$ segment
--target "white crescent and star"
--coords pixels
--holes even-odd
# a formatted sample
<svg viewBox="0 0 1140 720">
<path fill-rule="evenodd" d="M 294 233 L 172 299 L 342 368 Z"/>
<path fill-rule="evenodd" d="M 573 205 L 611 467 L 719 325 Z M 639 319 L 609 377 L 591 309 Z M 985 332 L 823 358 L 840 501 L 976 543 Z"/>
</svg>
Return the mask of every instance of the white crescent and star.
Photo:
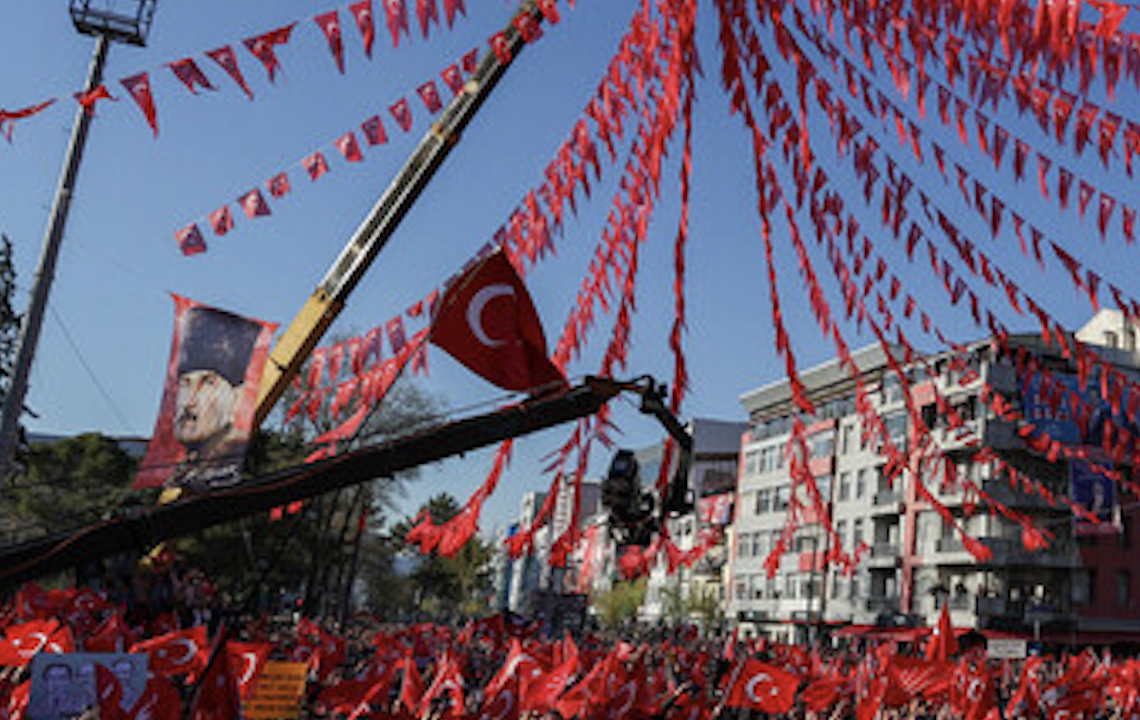
<svg viewBox="0 0 1140 720">
<path fill-rule="evenodd" d="M 515 289 L 507 284 L 493 284 L 481 288 L 472 298 L 468 305 L 466 317 L 469 326 L 472 333 L 479 342 L 488 347 L 493 348 L 503 345 L 507 341 L 494 339 L 487 334 L 483 325 L 483 313 L 487 304 L 497 297 L 506 296 L 515 296 Z"/>
<path fill-rule="evenodd" d="M 249 683 L 258 665 L 257 654 L 253 652 L 243 652 L 242 657 L 245 663 L 245 668 L 239 680 L 239 685 L 243 686 Z"/>
<path fill-rule="evenodd" d="M 749 680 L 745 687 L 745 692 L 750 701 L 755 703 L 759 703 L 764 700 L 756 695 L 756 688 L 758 684 L 772 680 L 771 676 L 765 673 L 758 673 Z M 774 696 L 778 694 L 778 690 L 774 687 L 769 692 L 770 695 Z"/>
<path fill-rule="evenodd" d="M 168 660 L 175 665 L 183 665 L 189 662 L 197 652 L 197 645 L 194 641 L 184 638 L 177 638 L 170 643 L 169 648 L 172 651 L 177 645 L 186 649 L 181 657 L 172 656 L 172 654 L 168 655 Z"/>
</svg>

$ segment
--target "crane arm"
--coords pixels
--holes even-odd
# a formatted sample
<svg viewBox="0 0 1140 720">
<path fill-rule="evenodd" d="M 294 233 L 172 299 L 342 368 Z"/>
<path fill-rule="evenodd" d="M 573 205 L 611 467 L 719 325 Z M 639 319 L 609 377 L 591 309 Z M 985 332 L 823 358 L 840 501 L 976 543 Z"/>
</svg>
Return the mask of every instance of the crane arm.
<svg viewBox="0 0 1140 720">
<path fill-rule="evenodd" d="M 515 22 L 526 15 L 536 24 L 544 18 L 535 0 L 527 0 L 503 30 L 506 38 L 509 58 L 505 63 L 493 52 L 486 52 L 472 75 L 440 115 L 348 242 L 321 282 L 283 333 L 267 359 L 254 417 L 254 427 L 260 427 L 304 362 L 342 310 L 350 294 L 459 139 L 462 133 L 526 43 Z"/>
</svg>

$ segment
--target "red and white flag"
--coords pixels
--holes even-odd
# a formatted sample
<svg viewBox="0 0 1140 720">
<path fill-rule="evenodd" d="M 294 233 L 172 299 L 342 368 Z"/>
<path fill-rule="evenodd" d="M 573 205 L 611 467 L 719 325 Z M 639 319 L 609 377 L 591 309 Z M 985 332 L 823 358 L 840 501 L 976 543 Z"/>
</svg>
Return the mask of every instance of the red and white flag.
<svg viewBox="0 0 1140 720">
<path fill-rule="evenodd" d="M 795 702 L 795 694 L 799 683 L 798 676 L 752 658 L 748 658 L 745 662 L 727 696 L 726 706 L 759 711 L 771 714 L 785 714 L 790 712 Z"/>
<path fill-rule="evenodd" d="M 481 377 L 504 389 L 522 391 L 554 384 L 565 385 L 565 376 L 549 359 L 542 327 L 532 301 L 518 274 L 501 249 L 476 264 L 447 289 L 432 328 L 431 341 Z"/>
<path fill-rule="evenodd" d="M 261 643 L 229 641 L 226 645 L 226 651 L 230 665 L 231 671 L 235 677 L 241 698 L 245 699 L 254 685 L 273 649 L 273 645 L 269 643 Z"/>
<path fill-rule="evenodd" d="M 206 628 L 202 625 L 184 630 L 169 633 L 137 643 L 131 647 L 130 652 L 146 652 L 150 659 L 150 670 L 163 676 L 188 675 L 195 675 L 205 668 L 209 648 Z"/>
<path fill-rule="evenodd" d="M 238 202 L 248 218 L 271 215 L 270 209 L 259 189 L 254 188 L 240 197 Z"/>
<path fill-rule="evenodd" d="M 120 82 L 143 112 L 148 124 L 151 128 L 154 135 L 158 136 L 158 130 L 155 106 L 150 86 L 148 73 L 144 72 L 122 79 Z"/>
<path fill-rule="evenodd" d="M 313 19 L 325 35 L 331 54 L 333 55 L 340 73 L 344 74 L 344 57 L 342 35 L 338 13 L 335 9 L 317 16 Z"/>
<path fill-rule="evenodd" d="M 366 57 L 371 58 L 375 35 L 375 29 L 372 0 L 362 0 L 350 5 L 349 9 L 355 20 L 361 35 Z"/>
</svg>

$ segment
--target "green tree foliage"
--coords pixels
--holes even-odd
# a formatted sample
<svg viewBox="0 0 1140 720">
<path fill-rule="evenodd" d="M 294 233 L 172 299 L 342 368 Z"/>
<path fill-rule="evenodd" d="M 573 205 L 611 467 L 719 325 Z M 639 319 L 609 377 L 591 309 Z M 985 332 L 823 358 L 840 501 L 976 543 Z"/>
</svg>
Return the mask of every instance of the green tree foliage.
<svg viewBox="0 0 1140 720">
<path fill-rule="evenodd" d="M 130 488 L 136 462 L 113 439 L 99 434 L 91 433 L 50 443 L 37 444 L 29 450 L 26 471 L 14 477 L 5 499 L 5 518 L 11 524 L 8 529 L 21 537 L 31 537 L 73 528 L 97 520 L 126 506 L 151 502 L 155 493 L 135 491 Z"/>
<path fill-rule="evenodd" d="M 633 581 L 624 581 L 615 583 L 610 589 L 595 596 L 592 600 L 597 616 L 601 624 L 609 628 L 616 628 L 626 622 L 636 618 L 639 609 L 644 601 L 646 593 L 646 582 L 643 577 Z"/>
<path fill-rule="evenodd" d="M 387 609 L 395 608 L 403 616 L 418 612 L 441 618 L 477 615 L 485 612 L 490 591 L 490 563 L 493 550 L 488 542 L 476 536 L 463 546 L 455 558 L 444 558 L 437 555 L 419 556 L 417 550 L 407 545 L 405 538 L 416 522 L 416 517 L 408 517 L 392 528 L 389 550 L 394 553 L 386 566 L 369 568 L 367 578 L 371 596 L 376 599 L 387 598 L 394 604 L 375 605 Z M 446 493 L 434 495 L 421 509 L 429 512 L 435 524 L 440 525 L 456 516 L 462 508 L 454 497 Z M 397 566 L 401 561 L 412 569 L 402 574 Z"/>
<path fill-rule="evenodd" d="M 370 571 L 392 566 L 393 544 L 382 537 L 396 500 L 417 474 L 412 472 L 393 477 L 377 477 L 305 502 L 296 513 L 284 512 L 280 520 L 271 520 L 268 513 L 211 529 L 195 537 L 179 541 L 176 548 L 186 563 L 198 566 L 217 579 L 219 587 L 239 599 L 249 598 L 260 610 L 277 611 L 282 596 L 300 597 L 303 611 L 315 615 L 342 615 L 352 610 L 345 602 L 353 593 L 359 566 Z M 401 380 L 392 388 L 382 404 L 370 415 L 361 434 L 338 449 L 338 453 L 375 444 L 434 420 L 443 403 L 416 383 Z M 299 416 L 273 430 L 262 430 L 252 439 L 245 466 L 251 475 L 258 476 L 301 464 L 313 448 L 306 443 L 318 434 L 336 426 L 337 420 L 327 416 L 327 404 L 315 417 Z M 391 600 L 396 589 L 383 583 L 370 586 Z"/>
</svg>

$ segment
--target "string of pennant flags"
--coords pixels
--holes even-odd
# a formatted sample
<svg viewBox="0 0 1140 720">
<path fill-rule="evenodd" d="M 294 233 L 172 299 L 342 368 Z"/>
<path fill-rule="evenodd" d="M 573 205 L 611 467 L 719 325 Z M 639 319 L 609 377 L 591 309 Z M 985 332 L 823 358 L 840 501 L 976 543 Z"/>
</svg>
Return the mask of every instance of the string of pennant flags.
<svg viewBox="0 0 1140 720">
<path fill-rule="evenodd" d="M 264 66 L 270 84 L 274 83 L 282 65 L 276 53 L 291 41 L 299 21 L 241 40 L 241 45 Z M 432 26 L 452 28 L 460 15 L 466 16 L 466 0 L 414 0 L 415 14 L 423 39 L 429 38 Z M 141 111 L 154 136 L 158 137 L 158 114 L 151 81 L 152 71 L 145 71 L 120 79 L 119 83 Z M 340 13 L 346 8 L 336 8 L 309 18 L 320 29 L 339 73 L 345 73 L 344 28 Z M 346 9 L 359 36 L 365 57 L 371 60 L 377 33 L 373 0 L 358 0 L 349 4 Z M 163 65 L 188 92 L 196 96 L 200 90 L 216 90 L 215 86 L 192 55 Z M 391 36 L 392 47 L 398 48 L 402 38 L 411 38 L 412 33 L 408 6 L 413 0 L 380 0 L 384 13 L 383 20 Z M 203 53 L 250 99 L 254 98 L 233 45 L 228 44 Z M 0 106 L 0 134 L 11 142 L 16 123 L 33 117 L 50 108 L 66 96 L 58 96 L 13 111 Z M 71 97 L 89 113 L 94 113 L 99 100 L 118 100 L 104 83 L 90 90 L 73 93 Z M 440 1 L 443 7 L 443 19 L 439 10 Z"/>
<path fill-rule="evenodd" d="M 844 275 L 839 271 L 848 272 L 846 267 L 837 257 L 836 248 L 843 245 L 832 240 L 837 229 L 826 221 L 831 216 L 841 220 L 842 196 L 834 192 L 823 193 L 829 182 L 825 173 L 817 167 L 815 177 L 811 183 L 812 209 L 811 218 L 816 227 L 817 240 L 828 239 L 829 255 L 847 301 L 847 312 L 849 319 L 854 309 L 858 307 L 860 322 L 866 321 L 880 339 L 881 344 L 891 358 L 891 353 L 885 342 L 885 333 L 870 320 L 870 314 L 862 301 L 878 281 L 882 280 L 887 268 L 881 256 L 875 269 L 869 270 L 862 293 L 849 275 Z M 761 213 L 764 218 L 766 242 L 769 233 L 767 213 L 781 202 L 785 209 L 792 240 L 796 247 L 800 262 L 801 273 L 812 290 L 810 294 L 812 308 L 826 334 L 831 331 L 837 341 L 841 359 L 845 364 L 850 360 L 840 339 L 838 328 L 830 322 L 826 301 L 815 280 L 807 254 L 803 249 L 791 206 L 777 188 L 769 188 L 768 183 L 778 183 L 770 165 L 758 165 L 758 182 L 761 186 Z M 773 131 L 784 135 L 784 154 L 796 174 L 797 204 L 802 204 L 807 186 L 806 178 L 810 177 L 811 157 L 802 151 L 806 146 L 806 125 L 789 122 L 792 116 L 787 106 L 781 106 L 783 94 L 777 80 L 758 80 L 756 95 L 765 98 L 769 118 L 774 118 L 772 123 Z M 1063 343 L 1062 348 L 1068 358 L 1074 351 L 1077 355 L 1079 368 L 1083 357 L 1086 367 L 1084 377 L 1088 366 L 1095 366 L 1100 370 L 1102 381 L 1102 394 L 1105 400 L 1109 399 L 1105 386 L 1128 383 L 1121 374 L 1116 372 L 1103 360 L 1087 349 L 1073 350 L 1074 345 L 1067 340 L 1059 340 L 1064 337 L 1063 332 L 1054 333 L 1050 332 L 1046 342 L 1053 340 Z M 794 57 L 799 84 L 799 97 L 802 105 L 807 83 L 819 79 L 815 67 L 809 67 L 802 52 L 784 27 L 784 34 L 780 35 L 781 18 L 773 17 L 777 35 L 782 38 L 781 51 L 786 61 Z M 883 225 L 889 228 L 892 215 L 891 206 L 895 205 L 893 215 L 895 219 L 893 235 L 896 239 L 900 237 L 899 228 L 900 211 L 907 192 L 895 194 L 899 183 L 892 172 L 892 189 L 884 182 Z M 1021 523 L 1024 530 L 1023 535 L 1027 548 L 1038 549 L 1046 543 L 1045 535 L 1032 526 L 1026 518 L 1022 518 L 991 498 L 985 498 L 993 510 Z M 851 132 L 852 123 L 845 119 L 837 122 L 834 108 L 837 104 L 825 101 L 826 92 L 820 91 L 821 104 L 831 117 L 830 127 L 837 136 L 840 155 L 844 155 L 844 149 L 857 131 Z M 1034 442 L 1035 447 L 1048 449 L 1048 456 L 1052 461 L 1069 449 L 1063 447 L 1057 441 L 1039 437 L 1031 425 L 1021 425 L 1020 434 L 1028 438 L 1038 437 Z M 955 282 L 952 287 L 946 271 L 940 271 L 933 244 L 927 239 L 927 246 L 931 249 L 935 277 L 941 279 L 955 306 L 963 295 L 963 283 Z M 861 272 L 867 258 L 866 254 L 861 256 L 856 254 L 853 240 L 858 231 L 858 226 L 853 217 L 847 216 L 846 221 L 848 247 L 855 259 L 856 276 Z M 857 167 L 856 171 L 866 175 L 873 166 L 869 159 L 878 148 L 878 144 L 869 137 L 863 148 L 873 142 L 873 148 L 868 152 L 865 148 L 860 158 L 858 149 L 853 155 Z M 1016 419 L 1011 405 L 991 388 L 987 387 L 982 395 L 992 400 L 1003 418 Z M 906 360 L 911 363 L 919 356 L 905 339 L 899 326 L 897 342 L 904 347 Z M 951 514 L 927 493 L 923 496 L 948 523 L 956 522 Z M 985 557 L 986 549 L 979 543 L 963 536 L 967 549 L 977 556 Z M 911 420 L 918 428 L 926 430 L 913 408 L 910 392 L 903 394 L 908 401 L 908 411 L 912 414 Z M 997 266 L 982 264 L 982 274 L 992 286 L 995 282 L 993 275 Z M 890 297 L 894 300 L 899 296 L 901 283 L 892 273 Z M 790 539 L 791 532 L 795 530 L 796 518 L 792 512 L 783 537 L 785 541 Z M 1011 469 L 993 455 L 979 458 L 989 464 L 997 463 L 1003 472 Z M 987 315 L 990 319 L 989 325 L 1000 342 L 1009 334 L 995 327 L 992 315 Z M 889 330 L 891 319 L 881 295 L 878 295 L 879 311 L 885 314 L 885 321 Z M 915 300 L 907 294 L 905 316 L 910 319 L 914 311 Z M 981 327 L 976 296 L 970 294 L 975 322 Z M 810 398 L 798 397 L 796 401 L 804 412 L 810 412 Z M 1058 256 L 1068 267 L 1076 261 L 1062 251 Z M 873 183 L 867 183 L 864 201 L 871 206 L 871 187 Z M 899 457 L 891 457 L 887 465 L 902 469 Z M 1121 458 L 1123 450 L 1118 442 L 1114 449 L 1114 458 Z M 928 333 L 931 329 L 929 318 L 923 313 L 923 326 Z M 1080 275 L 1070 267 L 1075 284 L 1082 285 Z M 911 239 L 908 248 L 908 258 L 913 258 L 913 244 L 917 240 Z M 863 236 L 863 248 L 869 253 L 872 244 Z M 944 215 L 939 215 L 944 232 L 949 228 Z M 1024 478 L 1010 473 L 1011 482 L 1023 482 Z M 868 102 L 867 110 L 877 117 L 880 113 Z M 751 122 L 755 122 L 755 116 L 745 110 L 742 114 Z M 726 53 L 744 46 L 726 44 Z M 1007 286 L 1007 293 L 1012 303 L 1016 304 L 1016 297 Z M 976 275 L 979 271 L 971 258 L 968 265 Z M 852 97 L 859 97 L 854 83 L 850 83 Z M 953 347 L 940 331 L 934 329 L 939 338 Z M 731 78 L 739 83 L 744 82 L 742 73 Z M 1075 405 L 1080 402 L 1080 397 L 1072 396 L 1069 401 Z M 757 76 L 763 76 L 769 68 L 766 63 L 756 63 L 764 67 L 764 71 Z M 1121 479 L 1119 473 L 1114 473 L 1114 478 L 1127 485 L 1128 481 Z M 960 253 L 964 251 L 965 246 L 959 241 L 956 245 Z M 773 272 L 769 243 L 769 273 Z M 778 322 L 779 309 L 774 300 L 774 311 Z M 1042 320 L 1043 328 L 1048 328 L 1052 321 Z M 1118 389 L 1114 407 L 1119 407 L 1120 402 Z M 737 93 L 733 99 L 743 101 L 743 94 Z M 789 364 L 789 375 L 794 373 L 794 365 Z M 733 22 L 722 16 L 722 22 L 726 24 Z M 846 224 L 841 221 L 835 224 L 841 228 Z M 938 403 L 941 410 L 944 406 L 944 399 Z M 852 362 L 850 366 L 857 374 L 857 369 Z M 899 378 L 905 382 L 904 375 L 899 372 Z M 951 267 L 945 262 L 941 267 L 946 268 Z M 913 231 L 908 238 L 917 237 Z M 892 455 L 888 442 L 888 456 Z M 1109 468 L 1102 468 L 1107 472 L 1114 472 Z M 856 403 L 863 405 L 861 397 Z M 785 345 L 784 352 L 791 354 Z M 925 488 L 919 487 L 920 494 Z M 759 47 L 755 43 L 750 48 Z M 767 83 L 765 91 L 762 83 Z M 1120 378 L 1109 381 L 1108 378 Z M 951 417 L 951 426 L 955 424 Z M 797 23 L 802 24 L 797 17 Z M 1070 451 L 1076 454 L 1080 451 Z"/>
<path fill-rule="evenodd" d="M 361 163 L 365 158 L 363 148 L 379 149 L 390 141 L 382 114 L 374 114 L 359 124 L 360 142 L 356 129 L 343 134 L 330 144 L 319 148 L 269 178 L 262 187 L 253 187 L 236 199 L 236 206 L 249 220 L 270 216 L 272 212 L 266 193 L 276 202 L 295 191 L 297 187 L 290 179 L 290 171 L 302 170 L 312 183 L 318 181 L 330 171 L 328 156 L 334 153 L 342 158 L 345 163 Z M 201 226 L 205 224 L 215 237 L 222 237 L 234 230 L 236 215 L 228 203 L 175 231 L 174 238 L 183 255 L 195 255 L 207 251 L 208 244 Z M 452 63 L 439 72 L 439 77 L 454 97 L 464 91 L 464 82 L 476 72 L 480 59 L 480 48 L 476 47 L 465 54 L 459 62 Z M 389 106 L 387 113 L 404 134 L 412 131 L 416 115 L 413 111 L 413 105 L 405 94 Z M 429 79 L 416 88 L 415 92 L 428 115 L 437 115 L 443 108 L 442 95 L 434 79 Z M 542 37 L 542 31 L 530 15 L 519 15 L 512 23 L 526 43 L 533 43 Z M 487 40 L 487 45 L 501 63 L 510 63 L 510 51 L 504 32 L 498 31 Z M 560 22 L 561 16 L 553 0 L 538 3 L 545 19 L 553 24 Z"/>
<path fill-rule="evenodd" d="M 346 163 L 359 163 L 365 160 L 364 147 L 378 149 L 389 143 L 389 134 L 381 114 L 374 114 L 359 124 L 360 141 L 355 130 L 344 133 L 328 145 L 320 147 L 284 169 L 277 172 L 264 182 L 264 188 L 254 187 L 237 198 L 236 205 L 248 220 L 272 215 L 271 207 L 265 196 L 266 192 L 275 201 L 280 201 L 297 189 L 290 178 L 291 172 L 303 171 L 302 177 L 307 176 L 310 182 L 316 182 L 330 172 L 329 154 L 335 153 Z M 235 229 L 235 214 L 228 203 L 174 232 L 174 236 L 180 250 L 185 255 L 195 255 L 206 251 L 209 247 L 199 224 L 205 224 L 215 237 L 223 237 Z M 465 55 L 460 63 L 452 63 L 440 73 L 440 77 L 454 95 L 461 92 L 465 78 L 473 73 L 478 63 L 478 48 Z M 402 133 L 409 133 L 413 128 L 415 114 L 407 97 L 402 97 L 387 108 L 388 114 Z M 443 102 L 435 81 L 429 79 L 417 88 L 416 93 L 428 115 L 435 115 L 443 108 Z"/>
</svg>

